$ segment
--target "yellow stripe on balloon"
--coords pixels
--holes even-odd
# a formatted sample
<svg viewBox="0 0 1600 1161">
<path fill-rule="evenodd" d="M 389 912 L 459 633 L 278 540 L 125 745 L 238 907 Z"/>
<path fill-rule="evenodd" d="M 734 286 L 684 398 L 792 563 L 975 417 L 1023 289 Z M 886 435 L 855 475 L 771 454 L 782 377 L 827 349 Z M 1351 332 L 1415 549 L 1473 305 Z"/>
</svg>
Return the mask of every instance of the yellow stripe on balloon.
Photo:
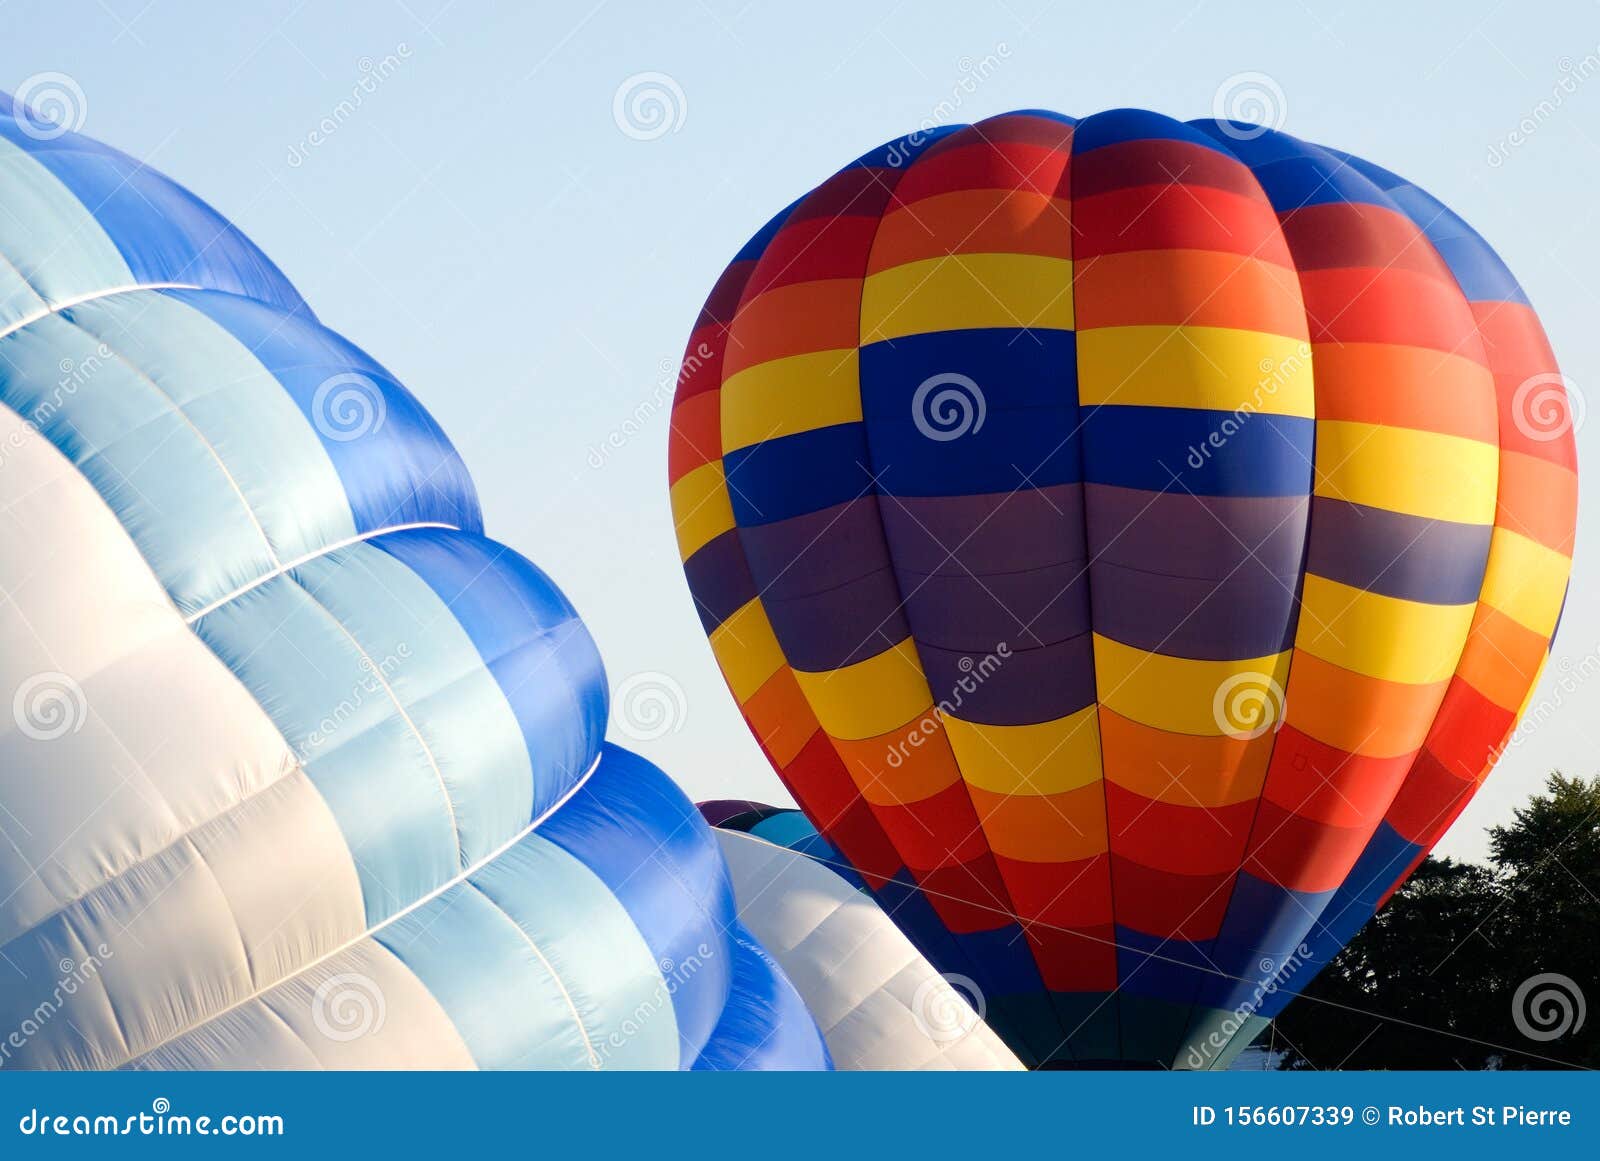
<svg viewBox="0 0 1600 1161">
<path fill-rule="evenodd" d="M 1317 422 L 1315 461 L 1316 477 L 1315 494 L 1380 509 L 1454 522 L 1485 525 L 1493 523 L 1498 479 L 1498 449 L 1479 441 L 1427 431 L 1353 422 L 1325 420 Z"/>
<path fill-rule="evenodd" d="M 1475 604 L 1441 605 L 1412 601 L 1367 591 L 1309 573 L 1304 578 L 1302 608 L 1297 629 L 1296 647 L 1333 665 L 1374 678 L 1413 685 L 1428 685 L 1447 680 L 1454 672 L 1472 622 Z"/>
<path fill-rule="evenodd" d="M 1101 779 L 1101 754 L 1096 705 L 1092 705 L 1054 720 L 1036 724 L 1002 725 L 975 723 L 944 716 L 945 731 L 965 782 L 991 792 L 1013 795 L 1047 795 L 1073 790 Z"/>
<path fill-rule="evenodd" d="M 737 703 L 744 704 L 784 665 L 784 655 L 759 598 L 752 598 L 722 622 L 709 636 L 710 645 Z"/>
<path fill-rule="evenodd" d="M 824 731 L 834 738 L 853 740 L 870 738 L 891 732 L 929 709 L 933 698 L 912 642 L 909 638 L 868 659 L 838 669 L 821 672 L 795 671 L 795 676 Z"/>
<path fill-rule="evenodd" d="M 1150 653 L 1096 634 L 1093 638 L 1097 690 L 1100 703 L 1128 720 L 1171 732 L 1201 736 L 1221 736 L 1249 731 L 1253 724 L 1237 720 L 1237 706 L 1246 703 L 1265 709 L 1267 727 L 1283 713 L 1283 693 L 1291 651 L 1251 658 L 1232 660 L 1198 660 Z"/>
<path fill-rule="evenodd" d="M 864 282 L 861 316 L 861 340 L 863 344 L 906 335 L 979 328 L 1073 329 L 1070 259 L 1013 253 L 952 255 L 907 263 L 868 276 Z"/>
<path fill-rule="evenodd" d="M 711 540 L 736 525 L 727 490 L 722 462 L 718 460 L 707 463 L 685 474 L 670 488 L 670 500 L 681 559 L 685 561 Z"/>
<path fill-rule="evenodd" d="M 862 420 L 857 347 L 846 350 L 827 350 L 795 355 L 752 366 L 726 379 L 721 392 L 721 439 L 724 453 L 791 434 Z"/>
<path fill-rule="evenodd" d="M 1494 530 L 1480 599 L 1540 636 L 1548 638 L 1554 633 L 1564 598 L 1572 562 L 1567 556 L 1502 526 Z"/>
<path fill-rule="evenodd" d="M 1104 327 L 1078 333 L 1079 394 L 1082 405 L 1118 404 L 1264 413 L 1312 418 L 1315 414 L 1311 352 L 1302 340 L 1254 331 L 1219 327 L 1142 325 Z"/>
</svg>

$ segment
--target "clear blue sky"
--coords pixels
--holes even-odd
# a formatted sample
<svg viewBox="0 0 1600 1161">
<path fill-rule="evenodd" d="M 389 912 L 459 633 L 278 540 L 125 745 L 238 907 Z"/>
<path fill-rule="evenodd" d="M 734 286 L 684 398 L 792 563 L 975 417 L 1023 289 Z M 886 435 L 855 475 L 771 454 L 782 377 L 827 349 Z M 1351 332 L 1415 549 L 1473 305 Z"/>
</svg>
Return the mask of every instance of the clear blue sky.
<svg viewBox="0 0 1600 1161">
<path fill-rule="evenodd" d="M 1600 12 L 1593 2 L 1421 4 L 1037 4 L 644 2 L 504 4 L 395 0 L 329 5 L 110 0 L 76 3 L 0 0 L 0 89 L 48 70 L 68 74 L 84 94 L 84 130 L 164 169 L 238 222 L 289 274 L 325 321 L 374 353 L 425 401 L 461 449 L 482 491 L 490 532 L 541 563 L 572 596 L 597 636 L 615 685 L 638 673 L 665 673 L 684 693 L 674 732 L 636 744 L 697 797 L 732 795 L 786 800 L 726 694 L 694 617 L 677 562 L 665 489 L 666 407 L 593 468 L 591 450 L 625 426 L 671 374 L 703 296 L 728 258 L 765 218 L 853 156 L 932 119 L 970 120 L 1020 106 L 1079 114 L 1136 104 L 1184 118 L 1207 115 L 1228 78 L 1252 72 L 1288 131 L 1370 157 L 1437 193 L 1485 234 L 1517 273 L 1545 320 L 1566 374 L 1600 406 Z M 1481 855 L 1483 831 L 1554 768 L 1593 774 L 1600 742 L 1600 637 L 1594 553 L 1600 518 L 1592 467 L 1586 474 L 1573 594 L 1544 689 L 1542 724 L 1511 752 L 1441 849 Z M 665 73 L 672 129 L 614 113 L 618 86 L 641 73 Z M 1583 463 L 1596 464 L 1599 418 L 1578 433 Z M 326 117 L 335 127 L 313 146 L 307 139 Z"/>
</svg>

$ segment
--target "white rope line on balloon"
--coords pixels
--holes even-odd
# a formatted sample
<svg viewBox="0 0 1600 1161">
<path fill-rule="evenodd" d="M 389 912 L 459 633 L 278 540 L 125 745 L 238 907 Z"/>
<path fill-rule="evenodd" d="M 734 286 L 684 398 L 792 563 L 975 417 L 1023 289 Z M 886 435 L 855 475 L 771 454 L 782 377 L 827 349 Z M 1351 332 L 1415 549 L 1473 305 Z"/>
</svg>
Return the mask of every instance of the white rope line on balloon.
<svg viewBox="0 0 1600 1161">
<path fill-rule="evenodd" d="M 184 623 L 191 626 L 210 613 L 246 594 L 312 561 L 342 549 L 393 533 L 424 529 L 460 531 L 459 526 L 443 522 L 420 521 L 386 526 L 329 543 L 291 560 L 283 562 L 249 582 L 239 587 L 184 618 Z"/>
<path fill-rule="evenodd" d="M 74 307 L 102 299 L 139 291 L 178 290 L 198 290 L 202 288 L 196 284 L 175 282 L 153 282 L 148 283 L 117 286 L 47 303 L 43 309 L 31 313 L 0 330 L 0 341 L 39 321 Z"/>
</svg>

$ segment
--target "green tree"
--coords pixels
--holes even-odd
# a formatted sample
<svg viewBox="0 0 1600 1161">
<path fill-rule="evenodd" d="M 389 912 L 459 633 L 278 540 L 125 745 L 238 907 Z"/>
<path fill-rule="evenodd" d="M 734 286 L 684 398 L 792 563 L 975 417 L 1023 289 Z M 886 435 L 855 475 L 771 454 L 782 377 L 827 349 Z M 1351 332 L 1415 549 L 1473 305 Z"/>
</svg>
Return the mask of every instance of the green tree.
<svg viewBox="0 0 1600 1161">
<path fill-rule="evenodd" d="M 1587 1003 L 1600 1000 L 1600 779 L 1570 779 L 1558 773 L 1504 825 L 1491 828 L 1489 866 L 1430 858 L 1275 1022 L 1271 1042 L 1284 1051 L 1283 1068 L 1544 1068 L 1564 1064 L 1600 1067 L 1600 1013 L 1590 1020 Z M 1567 1031 L 1552 1039 L 1539 1038 L 1564 1026 Z"/>
</svg>

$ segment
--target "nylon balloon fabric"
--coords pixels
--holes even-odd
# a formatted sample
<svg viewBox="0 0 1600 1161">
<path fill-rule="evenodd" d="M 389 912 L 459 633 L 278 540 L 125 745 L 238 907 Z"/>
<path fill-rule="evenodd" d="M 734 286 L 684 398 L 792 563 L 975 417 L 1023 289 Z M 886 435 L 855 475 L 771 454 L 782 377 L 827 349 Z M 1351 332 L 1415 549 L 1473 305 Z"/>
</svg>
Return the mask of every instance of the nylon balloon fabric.
<svg viewBox="0 0 1600 1161">
<path fill-rule="evenodd" d="M 994 1026 L 1029 1064 L 1222 1068 L 1409 875 L 1483 782 L 1535 684 L 1556 627 L 1569 573 L 1577 496 L 1571 408 L 1551 349 L 1524 292 L 1486 242 L 1434 197 L 1385 169 L 1270 129 L 1120 109 L 1078 120 L 1036 110 L 908 135 L 851 163 L 774 218 L 732 259 L 698 317 L 680 373 L 668 454 L 672 507 L 684 568 L 704 630 L 743 715 L 796 801 L 937 966 L 978 982 Z"/>
<path fill-rule="evenodd" d="M 609 699 L 600 656 L 574 607 L 536 566 L 485 535 L 477 495 L 455 450 L 419 402 L 371 357 L 321 325 L 281 273 L 223 217 L 172 182 L 121 153 L 19 110 L 0 95 L 0 498 L 7 528 L 0 566 L 0 896 L 0 1068 L 560 1068 L 827 1067 L 826 1046 L 787 982 L 738 926 L 726 866 L 708 826 L 661 770 L 604 741 Z"/>
</svg>

